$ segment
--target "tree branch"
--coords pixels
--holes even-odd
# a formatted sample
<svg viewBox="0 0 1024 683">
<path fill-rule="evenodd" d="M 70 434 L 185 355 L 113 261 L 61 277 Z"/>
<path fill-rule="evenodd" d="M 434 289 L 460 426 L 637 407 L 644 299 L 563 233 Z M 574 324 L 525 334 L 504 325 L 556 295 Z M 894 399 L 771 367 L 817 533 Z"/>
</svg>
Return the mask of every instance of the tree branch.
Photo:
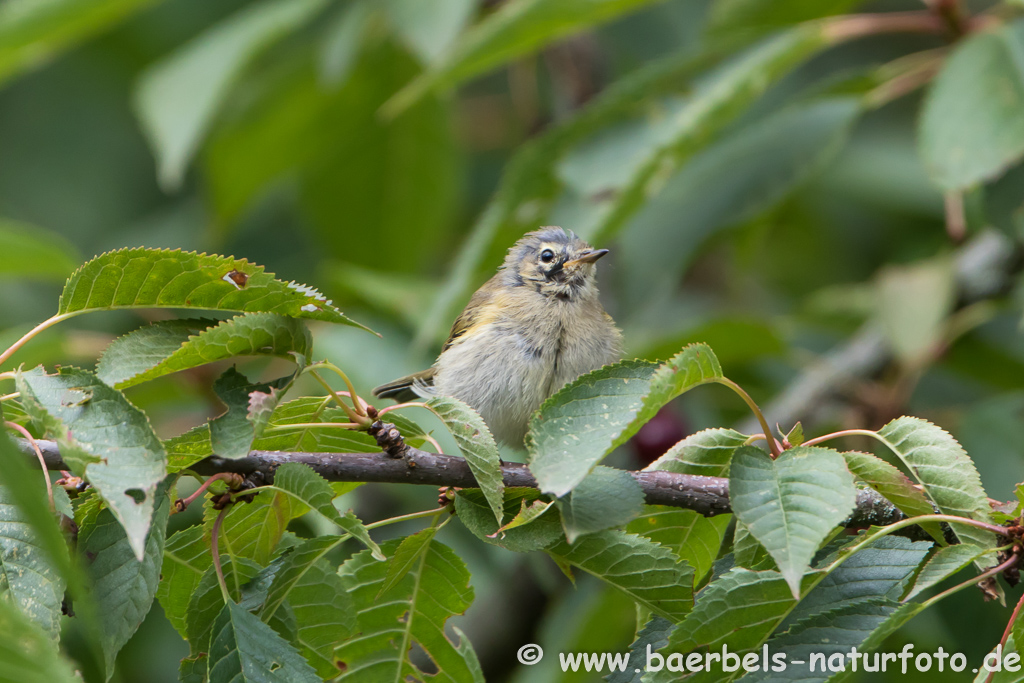
<svg viewBox="0 0 1024 683">
<path fill-rule="evenodd" d="M 808 368 L 762 409 L 770 425 L 779 424 L 786 428 L 801 420 L 805 427 L 821 420 L 823 413 L 836 406 L 835 398 L 845 395 L 851 386 L 879 373 L 892 360 L 892 352 L 878 325 L 873 321 L 867 323 L 848 341 L 827 354 Z M 994 229 L 990 229 L 966 243 L 955 254 L 955 269 L 958 294 L 957 308 L 962 308 L 982 300 L 998 297 L 1007 292 L 1021 268 L 1021 247 Z M 746 434 L 759 431 L 758 422 L 748 418 L 738 429 Z"/>
<path fill-rule="evenodd" d="M 205 476 L 228 472 L 240 474 L 261 483 L 271 483 L 277 468 L 284 463 L 296 462 L 305 464 L 329 481 L 396 483 L 473 488 L 479 486 L 464 458 L 432 453 L 409 447 L 405 456 L 396 458 L 384 453 L 330 453 L 253 451 L 245 458 L 230 460 L 212 456 L 195 464 L 188 469 Z M 648 504 L 669 506 L 692 510 L 707 517 L 730 512 L 727 478 L 642 470 L 630 472 L 642 489 Z M 889 501 L 871 489 L 858 491 L 856 510 L 845 525 L 849 527 L 883 526 L 905 519 L 905 515 Z M 504 486 L 537 488 L 537 482 L 525 464 L 507 463 L 502 466 Z M 54 470 L 67 469 L 55 441 L 37 440 L 47 466 Z M 25 440 L 18 440 L 21 450 L 34 458 L 32 447 Z"/>
</svg>

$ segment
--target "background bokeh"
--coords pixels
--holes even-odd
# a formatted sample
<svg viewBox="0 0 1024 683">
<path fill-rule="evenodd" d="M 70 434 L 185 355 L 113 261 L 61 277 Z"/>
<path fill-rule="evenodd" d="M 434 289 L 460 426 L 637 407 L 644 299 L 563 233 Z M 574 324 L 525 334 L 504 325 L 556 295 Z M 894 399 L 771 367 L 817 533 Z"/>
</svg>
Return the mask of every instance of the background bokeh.
<svg viewBox="0 0 1024 683">
<path fill-rule="evenodd" d="M 1006 501 L 1024 475 L 1024 342 L 1016 276 L 1024 174 L 1011 158 L 1005 174 L 946 196 L 922 161 L 922 91 L 913 87 L 878 104 L 869 97 L 891 72 L 931 75 L 954 41 L 949 35 L 914 32 L 873 35 L 817 52 L 794 70 L 693 136 L 630 204 L 620 200 L 644 159 L 673 135 L 678 118 L 705 84 L 745 46 L 769 31 L 831 13 L 923 11 L 922 2 L 691 0 L 550 3 L 525 25 L 497 38 L 471 32 L 506 3 L 474 0 L 5 0 L 0 9 L 0 348 L 53 313 L 62 282 L 76 264 L 103 251 L 131 246 L 178 248 L 244 256 L 284 278 L 316 286 L 383 339 L 352 328 L 315 327 L 316 353 L 349 371 L 359 391 L 430 364 L 459 309 L 523 230 L 559 224 L 613 251 L 599 266 L 600 287 L 607 307 L 626 335 L 628 356 L 664 359 L 692 340 L 709 342 L 727 372 L 788 429 L 797 418 L 811 435 L 830 428 L 876 428 L 903 412 L 925 417 L 952 431 L 975 460 L 990 496 Z M 584 575 L 572 586 L 545 557 L 516 555 L 479 543 L 452 523 L 442 535 L 470 565 L 477 599 L 459 626 L 470 635 L 491 681 L 597 680 L 592 674 L 562 675 L 547 665 L 516 669 L 515 649 L 536 641 L 548 652 L 623 650 L 635 631 L 632 605 Z M 998 639 L 1009 613 L 968 590 L 906 627 L 882 649 L 960 650 L 976 663 Z M 706 388 L 677 400 L 616 457 L 620 466 L 639 467 L 689 432 L 747 420 L 744 406 L 728 391 Z M 179 433 L 221 410 L 209 389 L 216 367 L 133 388 L 128 396 L 150 412 L 161 437 Z M 18 357 L 26 363 L 92 364 L 109 339 L 154 317 L 110 313 L 77 319 L 34 340 Z M 153 613 L 120 656 L 120 681 L 174 681 L 186 648 L 154 605 Z M 368 484 L 351 501 L 366 521 L 428 506 L 436 492 Z M 785 411 L 778 397 L 829 359 L 840 358 L 827 392 Z M 867 349 L 869 363 L 839 354 L 853 342 Z M 960 9 L 977 16 L 995 3 L 973 2 Z M 921 680 L 954 680 L 932 671 Z"/>
</svg>

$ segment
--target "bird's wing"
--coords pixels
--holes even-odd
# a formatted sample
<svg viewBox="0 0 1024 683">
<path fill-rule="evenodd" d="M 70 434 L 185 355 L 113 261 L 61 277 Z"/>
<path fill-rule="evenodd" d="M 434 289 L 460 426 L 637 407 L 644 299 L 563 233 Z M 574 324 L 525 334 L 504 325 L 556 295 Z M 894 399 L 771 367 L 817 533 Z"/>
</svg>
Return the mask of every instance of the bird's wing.
<svg viewBox="0 0 1024 683">
<path fill-rule="evenodd" d="M 450 348 L 460 337 L 481 320 L 482 316 L 486 314 L 490 308 L 486 305 L 494 298 L 494 293 L 498 285 L 499 273 L 477 290 L 473 295 L 465 308 L 453 324 L 448 338 L 442 348 L 442 353 Z"/>
<path fill-rule="evenodd" d="M 415 401 L 421 397 L 413 389 L 414 384 L 420 384 L 428 386 L 432 386 L 435 370 L 431 368 L 392 381 L 377 387 L 371 391 L 375 397 L 393 399 L 399 402 Z"/>
<path fill-rule="evenodd" d="M 464 310 L 454 323 L 449 336 L 442 349 L 442 353 L 451 347 L 463 335 L 474 326 L 483 322 L 494 313 L 487 304 L 491 302 L 499 285 L 500 272 L 475 292 Z M 390 398 L 400 402 L 413 401 L 421 397 L 413 389 L 414 383 L 432 387 L 435 372 L 432 368 L 391 381 L 372 390 L 373 395 L 379 398 Z"/>
</svg>

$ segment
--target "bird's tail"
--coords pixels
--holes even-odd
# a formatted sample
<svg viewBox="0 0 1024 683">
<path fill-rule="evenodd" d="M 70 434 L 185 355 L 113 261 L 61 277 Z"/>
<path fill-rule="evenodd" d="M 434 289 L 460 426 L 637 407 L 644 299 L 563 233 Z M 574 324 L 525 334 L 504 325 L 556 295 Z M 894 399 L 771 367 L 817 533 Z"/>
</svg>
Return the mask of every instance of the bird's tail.
<svg viewBox="0 0 1024 683">
<path fill-rule="evenodd" d="M 433 386 L 434 368 L 419 372 L 388 382 L 373 389 L 372 394 L 378 398 L 392 399 L 399 402 L 415 401 L 423 396 L 423 391 Z"/>
</svg>

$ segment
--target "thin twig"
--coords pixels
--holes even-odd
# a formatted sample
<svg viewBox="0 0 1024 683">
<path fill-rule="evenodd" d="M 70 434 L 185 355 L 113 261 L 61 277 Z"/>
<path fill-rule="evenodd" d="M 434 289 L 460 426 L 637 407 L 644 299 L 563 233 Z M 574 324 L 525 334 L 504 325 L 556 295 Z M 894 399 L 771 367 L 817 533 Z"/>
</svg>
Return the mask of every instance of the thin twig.
<svg viewBox="0 0 1024 683">
<path fill-rule="evenodd" d="M 212 557 L 218 582 L 225 604 L 232 600 L 228 591 L 220 559 L 219 548 L 219 533 L 223 520 L 231 506 L 230 503 L 221 509 L 213 525 L 211 544 Z"/>
<path fill-rule="evenodd" d="M 923 608 L 929 607 L 948 596 L 977 584 L 989 578 L 997 575 L 1019 563 L 1021 556 L 1014 552 L 1009 559 L 1002 563 L 970 579 L 936 595 L 922 603 Z"/>
<path fill-rule="evenodd" d="M 47 466 L 44 456 L 36 440 L 25 428 L 18 424 L 10 421 L 5 421 L 5 425 L 21 433 L 31 446 L 36 455 L 42 469 L 45 486 L 51 511 L 55 511 L 55 506 L 52 489 Z"/>
<path fill-rule="evenodd" d="M 729 388 L 742 398 L 760 423 L 773 458 L 779 457 L 782 449 L 781 446 L 773 436 L 768 423 L 759 407 L 745 390 L 733 381 L 727 378 L 722 377 L 712 380 L 717 383 L 721 384 Z"/>
<path fill-rule="evenodd" d="M 1007 642 L 1009 637 L 1012 632 L 1014 624 L 1024 604 L 1024 594 L 1022 594 L 1015 607 L 1009 619 L 1000 641 L 999 646 L 1004 647 Z M 991 683 L 996 671 L 991 670 L 985 680 L 985 683 Z"/>
<path fill-rule="evenodd" d="M 38 334 L 48 328 L 62 321 L 78 314 L 80 312 L 72 312 L 54 316 L 44 321 L 33 328 L 8 348 L 0 354 L 0 366 L 4 363 L 19 349 L 26 343 Z"/>
<path fill-rule="evenodd" d="M 241 484 L 242 479 L 238 474 L 229 472 L 215 474 L 207 478 L 198 488 L 195 492 L 185 499 L 179 499 L 175 501 L 174 506 L 178 512 L 184 511 L 193 502 L 205 492 L 211 484 L 218 480 L 224 480 L 229 482 L 229 485 L 233 485 L 237 486 Z"/>
</svg>

